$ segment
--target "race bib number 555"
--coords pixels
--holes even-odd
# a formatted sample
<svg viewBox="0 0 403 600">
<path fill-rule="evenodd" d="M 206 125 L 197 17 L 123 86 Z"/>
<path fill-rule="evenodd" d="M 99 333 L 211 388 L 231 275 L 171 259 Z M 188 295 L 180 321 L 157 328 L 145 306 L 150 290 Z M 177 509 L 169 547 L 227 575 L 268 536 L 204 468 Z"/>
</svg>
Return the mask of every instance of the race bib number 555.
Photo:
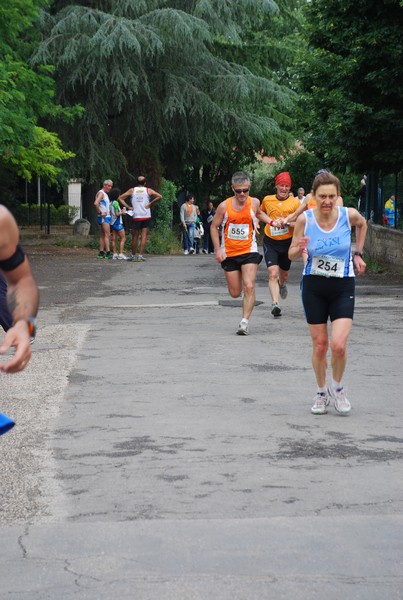
<svg viewBox="0 0 403 600">
<path fill-rule="evenodd" d="M 247 240 L 249 236 L 249 224 L 234 224 L 230 223 L 228 229 L 228 238 L 235 240 Z"/>
<path fill-rule="evenodd" d="M 329 277 L 336 277 L 341 278 L 344 276 L 345 260 L 341 258 L 325 255 L 319 256 L 314 254 L 312 261 L 311 274 Z"/>
</svg>

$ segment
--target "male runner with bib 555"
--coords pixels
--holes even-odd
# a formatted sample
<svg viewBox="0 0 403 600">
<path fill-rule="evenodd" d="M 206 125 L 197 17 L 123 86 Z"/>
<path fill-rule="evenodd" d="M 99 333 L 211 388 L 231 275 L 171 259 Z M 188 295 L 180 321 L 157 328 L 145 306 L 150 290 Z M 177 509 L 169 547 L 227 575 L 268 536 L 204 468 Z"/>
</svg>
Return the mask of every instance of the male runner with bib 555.
<svg viewBox="0 0 403 600">
<path fill-rule="evenodd" d="M 236 172 L 232 177 L 232 188 L 234 195 L 221 202 L 217 209 L 211 225 L 210 233 L 216 256 L 216 261 L 220 263 L 225 273 L 229 293 L 234 298 L 240 297 L 243 289 L 243 315 L 236 334 L 241 335 L 249 335 L 248 323 L 255 303 L 255 283 L 258 267 L 263 257 L 258 251 L 255 232 L 259 230 L 259 220 L 268 224 L 272 223 L 271 219 L 261 211 L 259 199 L 249 196 L 251 182 L 248 174 L 244 172 Z M 222 225 L 222 240 L 220 245 L 218 229 Z"/>
</svg>

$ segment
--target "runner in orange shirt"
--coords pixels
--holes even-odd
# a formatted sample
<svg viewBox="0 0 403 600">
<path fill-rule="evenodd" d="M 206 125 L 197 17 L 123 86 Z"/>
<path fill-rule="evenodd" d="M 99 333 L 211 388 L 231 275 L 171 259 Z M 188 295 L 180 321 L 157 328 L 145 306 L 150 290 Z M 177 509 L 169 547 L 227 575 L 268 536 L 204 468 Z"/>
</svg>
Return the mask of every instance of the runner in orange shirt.
<svg viewBox="0 0 403 600">
<path fill-rule="evenodd" d="M 229 293 L 234 298 L 240 297 L 243 289 L 243 315 L 236 334 L 241 335 L 249 335 L 248 323 L 255 303 L 255 283 L 258 266 L 263 258 L 258 251 L 256 239 L 256 232 L 259 228 L 259 220 L 269 223 L 272 221 L 260 210 L 260 203 L 257 198 L 249 196 L 251 182 L 248 174 L 244 172 L 237 172 L 232 177 L 232 188 L 234 195 L 221 202 L 217 209 L 211 225 L 210 235 L 215 249 L 216 259 L 221 265 L 225 273 Z M 222 229 L 222 239 L 220 244 L 218 229 L 221 225 Z"/>
<path fill-rule="evenodd" d="M 279 296 L 283 299 L 287 298 L 288 292 L 286 284 L 291 263 L 288 257 L 288 252 L 291 242 L 294 228 L 287 223 L 288 215 L 296 212 L 301 205 L 298 199 L 289 193 L 292 184 L 289 172 L 281 172 L 275 178 L 276 195 L 267 195 L 263 200 L 261 210 L 268 215 L 275 224 L 265 225 L 263 246 L 266 264 L 268 268 L 269 286 L 269 293 L 272 299 L 271 314 L 275 317 L 281 317 L 281 309 L 279 303 Z"/>
</svg>

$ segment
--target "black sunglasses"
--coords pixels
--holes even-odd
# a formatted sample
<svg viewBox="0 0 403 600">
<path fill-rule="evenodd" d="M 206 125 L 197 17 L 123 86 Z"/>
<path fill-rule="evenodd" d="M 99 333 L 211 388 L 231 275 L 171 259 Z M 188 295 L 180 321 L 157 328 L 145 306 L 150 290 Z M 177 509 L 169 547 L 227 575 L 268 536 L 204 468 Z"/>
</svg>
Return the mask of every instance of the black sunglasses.
<svg viewBox="0 0 403 600">
<path fill-rule="evenodd" d="M 237 189 L 233 188 L 234 193 L 239 194 L 243 193 L 245 194 L 250 191 L 248 190 L 250 189 L 248 186 L 247 188 Z"/>
</svg>

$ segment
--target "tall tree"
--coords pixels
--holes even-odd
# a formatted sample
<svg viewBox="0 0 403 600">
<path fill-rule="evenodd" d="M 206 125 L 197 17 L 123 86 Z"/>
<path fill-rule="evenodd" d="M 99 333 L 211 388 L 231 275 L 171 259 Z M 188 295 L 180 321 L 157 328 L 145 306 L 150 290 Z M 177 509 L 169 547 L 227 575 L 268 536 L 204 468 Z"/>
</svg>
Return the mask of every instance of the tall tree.
<svg viewBox="0 0 403 600">
<path fill-rule="evenodd" d="M 0 4 L 0 164 L 31 180 L 33 173 L 51 181 L 55 181 L 62 162 L 73 155 L 64 151 L 57 135 L 41 126 L 41 119 L 52 116 L 70 115 L 70 111 L 65 112 L 60 106 L 56 106 L 53 101 L 55 90 L 51 67 L 40 67 L 33 69 L 29 64 L 30 53 L 35 44 L 35 24 L 38 18 L 40 8 L 46 4 L 46 0 L 10 0 L 5 4 Z"/>
<path fill-rule="evenodd" d="M 303 112 L 307 117 L 305 143 L 327 162 L 340 169 L 349 168 L 358 172 L 366 172 L 372 170 L 388 172 L 400 169 L 403 161 L 403 88 L 399 83 L 403 77 L 403 47 L 401 43 L 401 34 L 403 22 L 403 8 L 400 0 L 341 0 L 334 2 L 327 0 L 316 0 L 306 5 L 306 32 L 310 46 L 303 63 L 299 65 L 303 98 Z"/>
<path fill-rule="evenodd" d="M 242 29 L 253 25 L 257 14 L 275 14 L 279 7 L 271 0 L 188 0 L 152 0 L 133 2 L 125 0 L 98 0 L 75 2 L 58 0 L 43 17 L 44 39 L 36 55 L 36 61 L 55 65 L 58 84 L 58 99 L 65 104 L 73 104 L 78 100 L 85 106 L 86 112 L 79 129 L 64 128 L 63 137 L 76 151 L 77 157 L 72 166 L 75 172 L 88 180 L 101 179 L 107 175 L 122 177 L 124 171 L 134 173 L 146 152 L 150 167 L 158 170 L 158 159 L 162 158 L 172 173 L 179 164 L 197 171 L 204 164 L 212 166 L 214 156 L 216 162 L 225 161 L 230 154 L 239 157 L 264 147 L 273 153 L 281 151 L 288 142 L 288 132 L 280 126 L 286 118 L 291 105 L 288 89 L 221 55 L 217 45 L 219 40 L 226 40 L 235 46 L 242 46 Z"/>
</svg>

